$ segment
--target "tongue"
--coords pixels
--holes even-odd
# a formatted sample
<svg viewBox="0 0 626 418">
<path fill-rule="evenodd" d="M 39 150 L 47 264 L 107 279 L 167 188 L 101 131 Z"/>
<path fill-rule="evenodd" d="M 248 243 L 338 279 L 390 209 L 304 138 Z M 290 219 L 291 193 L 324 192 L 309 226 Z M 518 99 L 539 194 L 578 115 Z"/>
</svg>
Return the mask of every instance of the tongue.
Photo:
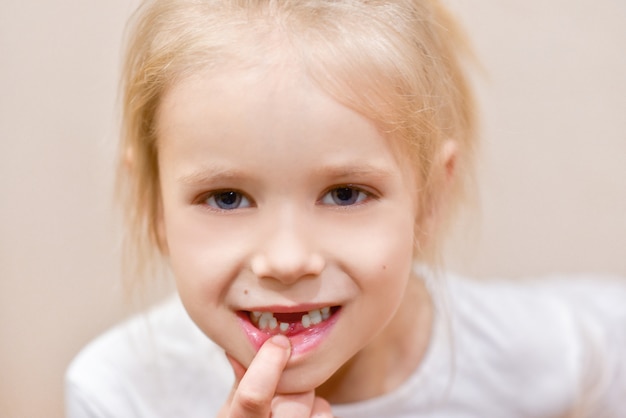
<svg viewBox="0 0 626 418">
<path fill-rule="evenodd" d="M 296 312 L 294 313 L 274 313 L 274 316 L 278 322 L 289 323 L 294 323 L 299 322 L 302 320 L 302 316 L 308 313 L 309 312 Z"/>
</svg>

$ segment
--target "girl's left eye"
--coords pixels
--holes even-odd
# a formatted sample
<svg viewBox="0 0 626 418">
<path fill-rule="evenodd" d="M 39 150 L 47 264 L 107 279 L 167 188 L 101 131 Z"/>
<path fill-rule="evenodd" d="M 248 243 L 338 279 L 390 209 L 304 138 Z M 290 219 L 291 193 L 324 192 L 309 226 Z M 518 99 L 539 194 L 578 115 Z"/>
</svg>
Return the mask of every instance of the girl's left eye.
<svg viewBox="0 0 626 418">
<path fill-rule="evenodd" d="M 250 200 L 246 196 L 239 192 L 234 190 L 224 190 L 215 192 L 208 196 L 204 201 L 208 206 L 222 210 L 231 210 L 251 207 Z"/>
<path fill-rule="evenodd" d="M 363 201 L 369 197 L 369 194 L 359 188 L 352 186 L 340 186 L 342 187 L 337 187 L 329 191 L 320 199 L 320 203 L 325 205 L 346 206 L 354 205 Z"/>
</svg>

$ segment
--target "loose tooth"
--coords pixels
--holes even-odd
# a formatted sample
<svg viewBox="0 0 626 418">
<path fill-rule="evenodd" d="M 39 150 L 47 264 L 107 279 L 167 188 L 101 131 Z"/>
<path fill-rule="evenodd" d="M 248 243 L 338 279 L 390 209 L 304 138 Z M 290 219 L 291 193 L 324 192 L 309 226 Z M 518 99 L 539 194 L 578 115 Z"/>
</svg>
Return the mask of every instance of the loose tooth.
<svg viewBox="0 0 626 418">
<path fill-rule="evenodd" d="M 280 331 L 284 333 L 285 332 L 289 329 L 289 325 L 290 324 L 281 322 L 279 325 L 280 329 Z"/>
<path fill-rule="evenodd" d="M 259 320 L 259 329 L 265 329 L 269 327 L 271 320 L 275 318 L 271 312 L 263 312 L 260 317 Z"/>
<path fill-rule="evenodd" d="M 275 317 L 272 316 L 269 322 L 269 328 L 272 329 L 272 330 L 277 328 L 278 326 L 278 322 Z"/>
<path fill-rule="evenodd" d="M 318 324 L 322 322 L 322 315 L 320 311 L 321 310 L 312 310 L 314 311 L 310 311 L 309 314 L 310 320 L 312 324 Z"/>
<path fill-rule="evenodd" d="M 258 328 L 262 330 L 263 329 L 267 328 L 269 321 L 268 317 L 262 316 L 259 319 L 258 324 Z"/>
<path fill-rule="evenodd" d="M 306 314 L 302 316 L 302 320 L 301 321 L 304 328 L 307 328 L 311 326 L 311 319 L 309 315 Z"/>
</svg>

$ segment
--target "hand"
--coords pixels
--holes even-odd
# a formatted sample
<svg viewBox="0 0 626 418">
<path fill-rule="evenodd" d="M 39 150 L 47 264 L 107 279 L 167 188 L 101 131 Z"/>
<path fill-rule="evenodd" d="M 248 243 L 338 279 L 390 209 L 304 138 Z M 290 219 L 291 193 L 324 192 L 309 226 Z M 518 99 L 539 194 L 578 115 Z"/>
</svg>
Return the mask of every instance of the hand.
<svg viewBox="0 0 626 418">
<path fill-rule="evenodd" d="M 277 394 L 276 389 L 284 368 L 290 356 L 291 351 L 289 340 L 280 334 L 267 340 L 260 349 L 247 370 L 239 363 L 231 357 L 227 355 L 235 373 L 236 380 L 230 396 L 227 402 L 221 410 L 218 417 L 223 418 L 332 418 L 331 406 L 323 399 L 315 396 L 314 391 L 298 394 Z"/>
</svg>

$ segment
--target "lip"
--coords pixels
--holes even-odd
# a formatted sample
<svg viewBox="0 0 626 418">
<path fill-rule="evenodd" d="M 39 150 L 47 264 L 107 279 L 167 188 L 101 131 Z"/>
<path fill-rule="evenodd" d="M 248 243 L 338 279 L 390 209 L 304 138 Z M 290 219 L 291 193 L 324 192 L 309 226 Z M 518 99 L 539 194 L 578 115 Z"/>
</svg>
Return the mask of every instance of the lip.
<svg viewBox="0 0 626 418">
<path fill-rule="evenodd" d="M 341 306 L 338 304 L 326 303 L 328 304 L 302 304 L 295 306 L 273 305 L 275 306 L 250 307 L 252 308 L 241 309 L 241 311 L 249 311 L 247 312 L 256 311 L 261 312 L 284 313 L 288 313 L 307 312 L 312 310 L 321 309 L 328 306 Z"/>
<path fill-rule="evenodd" d="M 292 358 L 302 355 L 313 350 L 321 345 L 336 323 L 341 313 L 341 307 L 336 305 L 334 311 L 328 319 L 318 324 L 310 326 L 309 328 L 297 327 L 297 331 L 288 332 L 286 336 L 290 341 L 292 349 Z M 258 308 L 237 311 L 237 316 L 244 332 L 247 336 L 256 352 L 258 351 L 265 341 L 277 333 L 258 329 L 251 321 L 249 317 L 249 311 L 281 313 L 289 313 L 304 312 L 330 305 L 300 305 L 297 307 L 282 307 L 278 306 Z"/>
</svg>

